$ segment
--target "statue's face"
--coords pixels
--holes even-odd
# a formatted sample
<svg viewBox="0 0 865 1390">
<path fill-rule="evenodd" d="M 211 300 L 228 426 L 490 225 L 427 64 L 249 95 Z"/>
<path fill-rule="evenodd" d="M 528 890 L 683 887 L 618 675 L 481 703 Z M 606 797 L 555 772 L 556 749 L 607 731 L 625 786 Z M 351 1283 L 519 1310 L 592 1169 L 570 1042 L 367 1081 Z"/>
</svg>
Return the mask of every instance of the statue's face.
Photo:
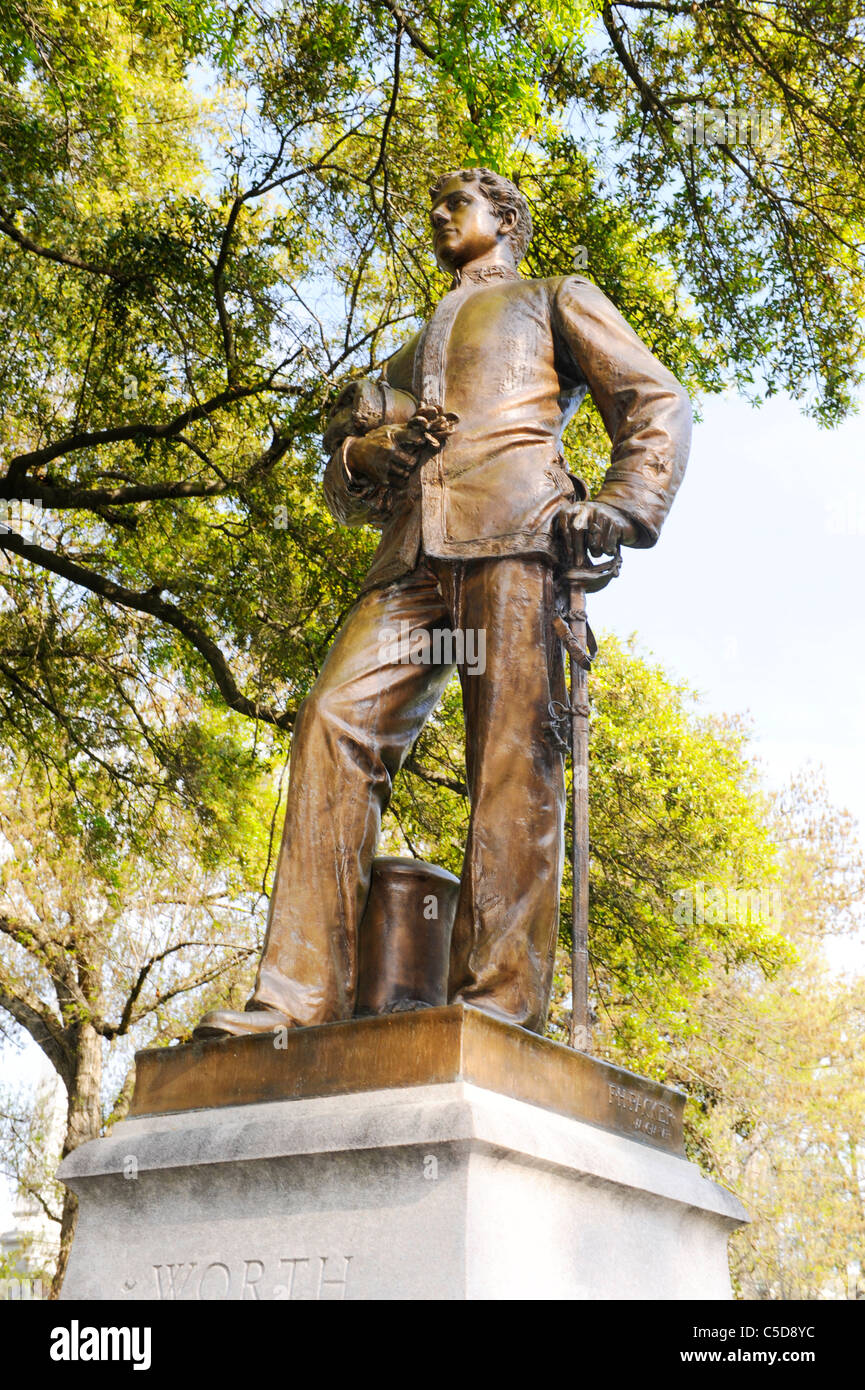
<svg viewBox="0 0 865 1390">
<path fill-rule="evenodd" d="M 443 186 L 431 208 L 430 216 L 433 232 L 433 247 L 438 263 L 446 270 L 453 271 L 494 249 L 505 237 L 507 229 L 502 218 L 495 210 L 476 181 L 465 182 L 457 176 Z"/>
</svg>

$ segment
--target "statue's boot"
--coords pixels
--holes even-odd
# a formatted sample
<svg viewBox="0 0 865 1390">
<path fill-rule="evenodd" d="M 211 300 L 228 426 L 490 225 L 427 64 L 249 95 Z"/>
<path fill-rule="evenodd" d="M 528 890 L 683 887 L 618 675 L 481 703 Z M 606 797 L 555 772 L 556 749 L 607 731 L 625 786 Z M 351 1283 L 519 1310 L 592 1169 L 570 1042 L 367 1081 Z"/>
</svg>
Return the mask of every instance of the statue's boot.
<svg viewBox="0 0 865 1390">
<path fill-rule="evenodd" d="M 199 1040 L 230 1036 L 241 1036 L 274 1033 L 283 1028 L 295 1026 L 292 1020 L 277 1010 L 261 1006 L 257 1004 L 242 1011 L 236 1011 L 225 1009 L 212 1010 L 204 1016 L 193 1032 L 193 1039 Z"/>
</svg>

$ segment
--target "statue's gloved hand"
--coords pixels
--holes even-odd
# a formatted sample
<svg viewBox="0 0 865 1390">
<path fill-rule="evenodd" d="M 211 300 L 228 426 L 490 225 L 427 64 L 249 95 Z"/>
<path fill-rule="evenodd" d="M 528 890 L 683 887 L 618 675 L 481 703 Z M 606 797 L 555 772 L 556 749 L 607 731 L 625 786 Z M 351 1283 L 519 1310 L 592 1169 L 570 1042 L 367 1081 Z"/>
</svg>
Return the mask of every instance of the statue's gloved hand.
<svg viewBox="0 0 865 1390">
<path fill-rule="evenodd" d="M 416 437 L 419 447 L 426 447 L 432 452 L 437 452 L 442 448 L 447 438 L 454 430 L 459 421 L 459 416 L 453 412 L 444 412 L 438 406 L 420 403 L 416 412 L 407 424 L 407 429 Z"/>
<path fill-rule="evenodd" d="M 416 431 L 410 430 L 408 426 L 382 425 L 361 436 L 351 438 L 347 447 L 346 462 L 353 477 L 382 486 L 391 486 L 403 483 L 419 462 L 419 445 Z"/>
<path fill-rule="evenodd" d="M 420 404 L 416 413 L 404 426 L 381 425 L 360 436 L 351 439 L 348 446 L 346 461 L 353 476 L 376 484 L 390 487 L 402 485 L 424 457 L 441 449 L 458 422 L 458 418 L 453 412 L 443 412 L 437 407 Z"/>
<path fill-rule="evenodd" d="M 615 554 L 619 546 L 633 544 L 639 539 L 639 533 L 634 523 L 623 513 L 609 504 L 593 501 L 573 503 L 558 515 L 558 533 L 566 561 L 572 565 L 579 565 L 585 560 L 586 547 L 592 555 Z"/>
</svg>

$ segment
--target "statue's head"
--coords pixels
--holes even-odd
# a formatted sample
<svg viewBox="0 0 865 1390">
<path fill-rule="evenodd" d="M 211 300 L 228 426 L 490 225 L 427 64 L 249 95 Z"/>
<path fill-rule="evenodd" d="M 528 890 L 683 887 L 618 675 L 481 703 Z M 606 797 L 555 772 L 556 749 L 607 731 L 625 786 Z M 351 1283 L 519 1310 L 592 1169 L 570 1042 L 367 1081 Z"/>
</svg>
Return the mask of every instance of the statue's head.
<svg viewBox="0 0 865 1390">
<path fill-rule="evenodd" d="M 526 199 L 511 181 L 484 167 L 455 170 L 439 177 L 430 189 L 434 249 L 438 263 L 451 272 L 487 253 L 497 246 L 507 248 L 516 266 L 525 254 L 532 232 L 531 214 Z"/>
</svg>

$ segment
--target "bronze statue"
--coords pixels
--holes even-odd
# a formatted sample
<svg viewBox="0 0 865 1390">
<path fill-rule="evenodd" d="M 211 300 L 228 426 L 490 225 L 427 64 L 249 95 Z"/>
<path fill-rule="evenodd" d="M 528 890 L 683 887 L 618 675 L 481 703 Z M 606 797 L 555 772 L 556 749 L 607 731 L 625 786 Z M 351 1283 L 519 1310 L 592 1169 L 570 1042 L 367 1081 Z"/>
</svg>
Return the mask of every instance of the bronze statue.
<svg viewBox="0 0 865 1390">
<path fill-rule="evenodd" d="M 551 711 L 569 711 L 564 679 L 559 572 L 572 568 L 584 540 L 593 556 L 654 544 L 685 470 L 692 416 L 685 390 L 651 354 L 600 289 L 579 274 L 532 281 L 517 271 L 531 235 L 529 205 L 513 183 L 481 167 L 445 174 L 430 190 L 434 253 L 454 280 L 425 328 L 388 361 L 381 384 L 354 388 L 339 402 L 326 440 L 333 448 L 323 483 L 330 511 L 345 525 L 377 525 L 383 535 L 362 591 L 295 722 L 284 833 L 273 886 L 266 941 L 254 991 L 245 1011 L 215 1010 L 203 1019 L 196 1036 L 259 1033 L 350 1018 L 356 1005 L 358 925 L 367 900 L 378 832 L 394 779 L 453 672 L 452 663 L 398 661 L 383 653 L 382 633 L 441 629 L 485 632 L 484 671 L 461 665 L 471 817 L 453 928 L 447 997 L 541 1032 L 551 989 L 563 865 L 565 792 L 563 742 Z M 589 390 L 613 442 L 610 467 L 594 500 L 566 469 L 560 434 Z"/>
</svg>

